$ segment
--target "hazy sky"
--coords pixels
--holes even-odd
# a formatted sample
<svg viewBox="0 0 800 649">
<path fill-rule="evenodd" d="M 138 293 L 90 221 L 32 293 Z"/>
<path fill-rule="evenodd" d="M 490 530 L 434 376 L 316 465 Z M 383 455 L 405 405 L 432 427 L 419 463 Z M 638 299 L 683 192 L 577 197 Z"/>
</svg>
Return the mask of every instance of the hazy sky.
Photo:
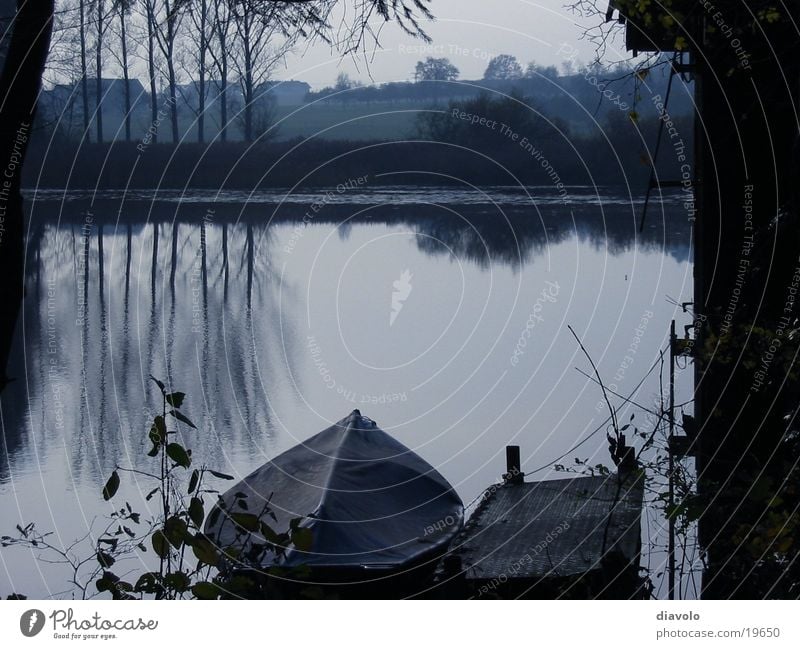
<svg viewBox="0 0 800 649">
<path fill-rule="evenodd" d="M 316 87 L 330 84 L 341 70 L 347 72 L 352 78 L 379 83 L 412 78 L 415 63 L 426 56 L 447 57 L 460 69 L 462 78 L 480 78 L 489 59 L 497 54 L 506 53 L 515 55 L 523 65 L 532 60 L 545 65 L 558 64 L 566 58 L 559 50 L 564 42 L 577 49 L 576 58 L 589 63 L 595 51 L 590 43 L 580 39 L 583 29 L 576 23 L 581 19 L 563 7 L 568 0 L 433 0 L 430 6 L 437 20 L 425 23 L 425 29 L 434 41 L 430 45 L 406 35 L 394 24 L 385 25 L 381 33 L 381 48 L 375 51 L 368 66 L 364 57 L 342 57 L 331 51 L 329 46 L 320 43 L 300 49 L 287 60 L 287 70 L 277 70 L 275 77 L 303 79 Z M 342 7 L 350 6 L 348 0 L 342 0 Z M 618 52 L 616 58 L 625 58 L 624 52 Z"/>
</svg>

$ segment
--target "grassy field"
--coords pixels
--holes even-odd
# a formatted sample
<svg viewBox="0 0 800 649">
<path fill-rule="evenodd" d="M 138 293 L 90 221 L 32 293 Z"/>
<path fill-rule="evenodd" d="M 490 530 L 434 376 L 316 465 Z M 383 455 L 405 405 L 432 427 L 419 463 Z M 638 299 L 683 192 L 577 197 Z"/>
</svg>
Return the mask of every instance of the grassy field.
<svg viewBox="0 0 800 649">
<path fill-rule="evenodd" d="M 401 139 L 413 135 L 415 118 L 420 111 L 426 110 L 426 104 L 417 102 L 384 102 L 368 104 L 337 104 L 328 102 L 294 107 L 278 107 L 276 117 L 279 123 L 276 139 L 281 140 L 318 135 L 322 138 L 357 141 L 368 140 Z"/>
</svg>

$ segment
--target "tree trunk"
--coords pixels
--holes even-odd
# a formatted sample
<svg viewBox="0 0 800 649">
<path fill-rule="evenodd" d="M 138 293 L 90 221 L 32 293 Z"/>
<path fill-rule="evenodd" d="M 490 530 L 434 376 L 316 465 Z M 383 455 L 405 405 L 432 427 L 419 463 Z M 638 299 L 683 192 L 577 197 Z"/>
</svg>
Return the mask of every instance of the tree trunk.
<svg viewBox="0 0 800 649">
<path fill-rule="evenodd" d="M 749 47 L 753 69 L 738 69 L 733 48 L 724 42 L 697 55 L 695 72 L 698 114 L 695 163 L 700 181 L 695 189 L 695 312 L 703 318 L 703 327 L 697 332 L 699 349 L 707 351 L 695 366 L 695 414 L 698 425 L 698 493 L 711 504 L 701 512 L 698 529 L 700 543 L 707 551 L 702 597 L 714 599 L 772 596 L 758 584 L 760 568 L 745 543 L 738 540 L 742 530 L 753 524 L 749 493 L 756 475 L 778 486 L 785 477 L 776 475 L 775 458 L 786 424 L 781 406 L 791 394 L 791 381 L 779 381 L 778 370 L 772 369 L 773 384 L 767 389 L 761 386 L 763 356 L 759 332 L 776 330 L 797 263 L 798 237 L 797 216 L 789 213 L 775 219 L 789 205 L 798 175 L 792 164 L 792 147 L 797 142 L 796 101 L 799 69 L 796 46 L 774 53 L 771 41 L 760 43 L 754 40 Z M 781 345 L 780 333 L 773 333 L 773 344 Z"/>
<path fill-rule="evenodd" d="M 103 13 L 103 4 L 102 0 L 96 0 L 96 6 L 97 12 L 96 17 L 97 21 L 96 64 L 96 84 L 95 115 L 97 134 L 97 142 L 102 143 L 104 139 L 103 134 L 103 123 L 102 118 L 103 114 L 102 103 L 103 98 L 102 85 L 102 61 L 103 25 L 104 20 Z"/>
<path fill-rule="evenodd" d="M 219 94 L 220 110 L 220 120 L 221 124 L 220 131 L 220 139 L 223 143 L 227 141 L 227 126 L 228 122 L 227 101 L 227 87 L 228 83 L 227 78 L 227 70 L 223 68 L 220 82 L 221 86 Z"/>
<path fill-rule="evenodd" d="M 252 84 L 248 79 L 246 82 L 244 114 L 244 140 L 247 142 L 252 142 L 253 138 L 252 130 L 252 99 L 253 97 Z"/>
<path fill-rule="evenodd" d="M 158 100 L 155 71 L 155 43 L 154 22 L 155 18 L 154 11 L 154 0 L 146 0 L 147 25 L 148 39 L 148 71 L 150 87 L 151 123 L 152 143 L 158 143 Z"/>
<path fill-rule="evenodd" d="M 80 44 L 81 84 L 84 133 L 83 134 L 87 141 L 90 139 L 89 124 L 89 107 L 88 80 L 86 42 L 86 13 L 85 0 L 79 0 L 79 17 L 80 25 L 79 36 Z"/>
<path fill-rule="evenodd" d="M 226 47 L 226 39 L 223 37 L 220 38 L 221 49 L 220 54 L 220 87 L 219 91 L 220 115 L 220 139 L 223 143 L 227 141 L 228 117 L 228 104 L 227 100 L 228 82 L 228 63 Z"/>
<path fill-rule="evenodd" d="M 168 89 L 170 101 L 170 112 L 173 142 L 177 144 L 179 140 L 178 110 L 176 88 L 176 80 L 174 60 L 174 52 L 176 21 L 172 6 L 166 1 L 165 6 L 167 17 L 167 29 L 166 54 L 168 73 Z"/>
<path fill-rule="evenodd" d="M 207 0 L 201 0 L 200 7 L 201 12 L 199 29 L 200 35 L 199 53 L 198 88 L 199 93 L 198 102 L 197 137 L 199 143 L 204 143 L 205 96 L 206 92 L 206 55 L 207 43 L 206 36 L 208 9 L 208 5 Z"/>
<path fill-rule="evenodd" d="M 0 306 L 0 391 L 6 385 L 6 370 L 13 336 L 24 290 L 24 216 L 21 192 L 21 174 L 48 52 L 53 25 L 54 0 L 18 0 L 17 11 L 12 23 L 11 39 L 0 79 L 0 155 L 4 175 L 0 181 L 0 278 Z"/>
<path fill-rule="evenodd" d="M 127 41 L 126 28 L 125 9 L 123 4 L 120 4 L 119 14 L 120 12 L 121 42 L 121 50 L 124 86 L 125 118 L 125 137 L 126 141 L 131 141 L 131 104 L 130 87 L 129 70 L 127 50 Z"/>
<path fill-rule="evenodd" d="M 171 52 L 168 61 L 169 92 L 170 102 L 170 111 L 173 143 L 177 144 L 180 139 L 178 119 L 178 110 L 176 90 L 176 80 L 174 62 Z"/>
<path fill-rule="evenodd" d="M 244 108 L 245 112 L 244 119 L 245 119 L 244 138 L 247 143 L 253 141 L 252 130 L 252 112 L 253 88 L 251 50 L 250 27 L 249 17 L 244 16 L 244 26 L 243 43 L 245 62 L 245 75 L 244 84 L 245 104 Z"/>
</svg>

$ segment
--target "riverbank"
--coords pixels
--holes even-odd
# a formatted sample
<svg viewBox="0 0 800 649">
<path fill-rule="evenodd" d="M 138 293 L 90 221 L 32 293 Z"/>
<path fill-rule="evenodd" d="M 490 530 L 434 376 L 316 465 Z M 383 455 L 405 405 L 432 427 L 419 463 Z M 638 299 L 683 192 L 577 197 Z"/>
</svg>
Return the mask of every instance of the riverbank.
<svg viewBox="0 0 800 649">
<path fill-rule="evenodd" d="M 39 143 L 32 148 L 23 181 L 27 188 L 67 188 L 71 190 L 107 190 L 161 188 L 171 189 L 252 190 L 285 187 L 333 187 L 368 174 L 382 178 L 381 184 L 429 186 L 468 184 L 480 186 L 505 185 L 545 185 L 558 189 L 561 185 L 629 184 L 639 186 L 646 182 L 649 168 L 642 164 L 640 143 L 631 140 L 611 141 L 603 137 L 559 138 L 548 136 L 527 149 L 511 141 L 492 139 L 487 142 L 463 145 L 419 140 L 387 141 L 336 141 L 312 139 L 252 144 L 237 142 L 202 144 L 188 143 L 179 145 L 129 142 L 110 144 Z M 675 170 L 665 167 L 661 172 L 671 177 Z"/>
</svg>

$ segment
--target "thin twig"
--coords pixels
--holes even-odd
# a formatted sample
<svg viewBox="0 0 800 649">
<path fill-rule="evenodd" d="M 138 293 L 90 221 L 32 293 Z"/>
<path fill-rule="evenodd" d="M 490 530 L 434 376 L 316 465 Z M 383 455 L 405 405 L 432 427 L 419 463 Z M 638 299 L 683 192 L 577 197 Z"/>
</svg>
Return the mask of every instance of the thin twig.
<svg viewBox="0 0 800 649">
<path fill-rule="evenodd" d="M 576 340 L 591 366 L 594 371 L 598 383 L 602 391 L 604 399 L 610 412 L 613 428 L 617 437 L 618 442 L 620 434 L 616 413 L 608 397 L 607 390 L 604 383 L 594 362 L 580 339 L 572 327 L 568 324 L 568 328 Z"/>
</svg>

